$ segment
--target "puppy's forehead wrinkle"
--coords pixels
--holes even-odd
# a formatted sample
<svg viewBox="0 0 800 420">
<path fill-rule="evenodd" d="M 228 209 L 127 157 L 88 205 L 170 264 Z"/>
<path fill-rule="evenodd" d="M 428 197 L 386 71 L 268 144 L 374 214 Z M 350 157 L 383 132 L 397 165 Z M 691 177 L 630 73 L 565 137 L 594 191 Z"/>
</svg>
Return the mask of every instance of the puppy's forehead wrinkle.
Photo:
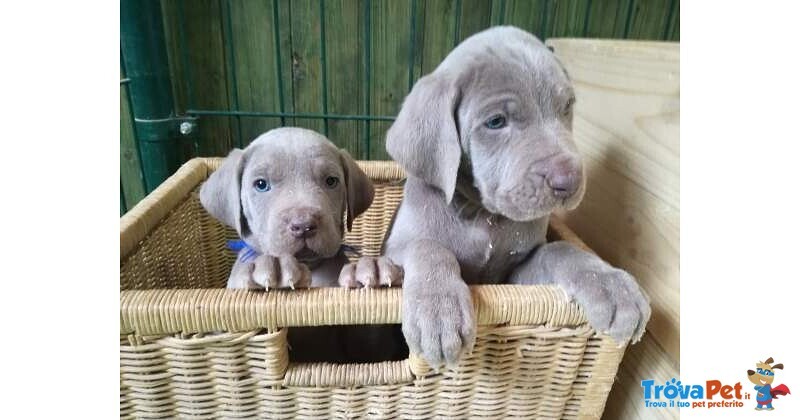
<svg viewBox="0 0 800 420">
<path fill-rule="evenodd" d="M 263 143 L 255 144 L 253 148 L 252 154 L 257 155 L 259 159 L 253 159 L 246 169 L 246 175 L 253 177 L 260 176 L 267 177 L 271 182 L 276 182 L 290 178 L 298 178 L 299 175 L 307 172 L 316 176 L 329 175 L 342 177 L 342 169 L 338 151 L 327 144 L 313 144 L 304 146 L 288 141 L 267 145 Z"/>
<path fill-rule="evenodd" d="M 512 114 L 519 119 L 526 120 L 532 118 L 537 121 L 558 116 L 566 106 L 572 96 L 571 88 L 567 81 L 556 81 L 548 70 L 535 65 L 531 68 L 515 65 L 508 66 L 498 61 L 490 60 L 477 63 L 461 77 L 462 88 L 467 99 L 464 112 L 477 119 L 488 118 L 490 113 L 499 112 L 510 113 L 516 110 L 503 108 L 508 104 L 517 106 L 519 112 Z"/>
</svg>

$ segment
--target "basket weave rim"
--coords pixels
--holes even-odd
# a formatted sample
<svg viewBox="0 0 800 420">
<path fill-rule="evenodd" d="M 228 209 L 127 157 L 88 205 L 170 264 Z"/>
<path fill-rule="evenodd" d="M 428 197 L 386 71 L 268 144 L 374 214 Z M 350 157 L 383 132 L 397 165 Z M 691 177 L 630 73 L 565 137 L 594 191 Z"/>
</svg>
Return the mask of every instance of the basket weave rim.
<svg viewBox="0 0 800 420">
<path fill-rule="evenodd" d="M 271 290 L 267 292 L 218 289 L 172 289 L 120 290 L 120 334 L 155 335 L 220 331 L 249 331 L 260 328 L 274 329 L 282 327 L 357 324 L 391 324 L 401 322 L 402 290 L 398 288 L 349 290 L 336 288 L 288 291 Z M 503 285 L 470 286 L 478 325 L 545 325 L 557 327 L 572 327 L 585 324 L 587 320 L 581 308 L 569 299 L 561 287 L 549 285 L 527 286 Z M 222 158 L 194 158 L 187 163 L 120 219 L 120 262 L 124 261 L 173 208 L 182 202 L 189 193 L 220 165 Z M 359 166 L 376 182 L 400 181 L 406 176 L 401 167 L 392 161 L 358 161 Z M 588 249 L 559 219 L 551 218 L 550 229 L 555 235 L 580 247 Z"/>
<path fill-rule="evenodd" d="M 284 327 L 360 324 L 399 324 L 402 318 L 402 292 L 401 288 L 375 289 L 316 288 L 304 290 L 286 291 L 282 290 L 256 291 L 217 289 L 159 289 L 120 291 L 121 335 L 135 334 L 140 336 L 221 331 L 249 331 L 262 328 L 272 330 Z M 578 305 L 570 301 L 564 291 L 556 286 L 480 285 L 470 287 L 478 325 L 546 325 L 554 327 L 574 327 L 586 323 L 586 317 Z"/>
</svg>

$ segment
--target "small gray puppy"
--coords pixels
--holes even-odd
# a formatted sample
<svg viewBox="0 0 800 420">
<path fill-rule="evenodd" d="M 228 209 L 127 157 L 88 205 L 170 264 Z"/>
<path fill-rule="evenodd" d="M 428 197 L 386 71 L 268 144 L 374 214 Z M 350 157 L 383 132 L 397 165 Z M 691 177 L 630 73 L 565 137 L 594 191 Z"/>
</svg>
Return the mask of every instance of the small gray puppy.
<svg viewBox="0 0 800 420">
<path fill-rule="evenodd" d="M 211 215 L 236 230 L 246 245 L 239 253 L 226 287 L 260 289 L 266 288 L 325 287 L 340 285 L 347 287 L 393 285 L 402 283 L 402 275 L 397 267 L 386 258 L 362 257 L 355 263 L 349 263 L 341 248 L 346 226 L 350 230 L 354 218 L 368 209 L 375 195 L 372 183 L 346 151 L 337 149 L 327 138 L 311 130 L 288 127 L 271 130 L 261 135 L 243 150 L 234 148 L 220 168 L 211 175 L 201 188 L 200 201 Z"/>
<path fill-rule="evenodd" d="M 574 92 L 567 74 L 551 52 L 535 36 L 514 27 L 495 27 L 469 37 L 450 53 L 434 72 L 420 79 L 408 95 L 397 118 L 387 134 L 387 151 L 408 173 L 404 196 L 385 246 L 385 254 L 403 267 L 405 273 L 402 328 L 410 350 L 421 355 L 433 367 L 456 364 L 462 353 L 473 347 L 476 327 L 468 283 L 558 284 L 584 308 L 591 325 L 622 343 L 640 338 L 650 314 L 649 301 L 632 276 L 565 242 L 545 243 L 549 216 L 556 209 L 574 209 L 581 201 L 585 186 L 582 163 L 572 137 Z"/>
</svg>

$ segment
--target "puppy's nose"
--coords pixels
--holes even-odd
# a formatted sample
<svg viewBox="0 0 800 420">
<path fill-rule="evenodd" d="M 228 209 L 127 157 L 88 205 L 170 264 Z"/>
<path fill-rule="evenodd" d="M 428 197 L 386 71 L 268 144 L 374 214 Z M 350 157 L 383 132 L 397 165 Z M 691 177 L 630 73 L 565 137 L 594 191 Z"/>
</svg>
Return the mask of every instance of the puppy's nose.
<svg viewBox="0 0 800 420">
<path fill-rule="evenodd" d="M 313 236 L 316 234 L 318 226 L 318 217 L 310 212 L 300 212 L 290 217 L 288 224 L 288 229 L 291 235 L 296 238 L 308 238 Z"/>
<path fill-rule="evenodd" d="M 576 162 L 572 159 L 563 159 L 554 163 L 548 172 L 546 176 L 547 185 L 551 188 L 553 195 L 558 198 L 565 199 L 574 195 L 580 187 L 581 183 L 580 163 Z"/>
<path fill-rule="evenodd" d="M 547 178 L 548 185 L 553 192 L 553 195 L 559 198 L 569 198 L 577 191 L 578 183 L 576 182 L 577 176 L 571 173 L 560 174 L 554 174 Z"/>
</svg>

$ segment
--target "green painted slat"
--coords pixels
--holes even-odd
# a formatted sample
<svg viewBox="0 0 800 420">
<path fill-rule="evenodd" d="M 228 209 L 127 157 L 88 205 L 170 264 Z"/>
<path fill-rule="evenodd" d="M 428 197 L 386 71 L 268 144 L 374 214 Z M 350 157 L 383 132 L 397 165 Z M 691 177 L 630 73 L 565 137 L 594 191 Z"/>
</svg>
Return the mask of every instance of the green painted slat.
<svg viewBox="0 0 800 420">
<path fill-rule="evenodd" d="M 306 126 L 322 132 L 326 128 L 323 120 L 312 118 L 293 119 L 295 113 L 319 115 L 325 112 L 338 116 L 394 115 L 411 85 L 422 75 L 432 71 L 458 42 L 490 25 L 511 24 L 535 33 L 541 38 L 569 36 L 680 40 L 679 0 L 278 0 L 252 1 L 238 0 L 161 0 L 176 114 L 188 109 L 229 111 L 235 108 L 234 99 L 238 99 L 239 117 L 201 115 L 199 131 L 200 154 L 223 155 L 233 146 L 237 117 L 241 122 L 244 144 L 262 132 L 281 124 Z M 327 124 L 330 138 L 359 157 L 385 158 L 383 143 L 387 122 L 330 118 Z M 369 9 L 371 24 L 366 34 L 364 7 Z M 233 41 L 229 50 L 223 45 L 226 33 Z M 125 180 L 125 199 L 129 202 L 129 189 Z M 327 64 L 322 67 L 323 43 Z M 230 11 L 230 27 L 226 23 L 228 7 Z M 363 143 L 368 133 L 369 143 Z"/>
<path fill-rule="evenodd" d="M 423 75 L 423 62 L 425 42 L 425 30 L 424 26 L 425 20 L 425 6 L 426 0 L 411 0 L 412 16 L 408 22 L 409 28 L 409 41 L 410 45 L 409 56 L 410 63 L 406 63 L 410 72 L 407 85 L 406 94 L 413 88 L 413 84 Z"/>
<path fill-rule="evenodd" d="M 551 3 L 551 16 L 549 20 L 548 31 L 545 38 L 558 37 L 582 37 L 586 27 L 587 15 L 587 11 L 589 11 L 591 0 L 559 0 Z"/>
<path fill-rule="evenodd" d="M 323 97 L 321 51 L 321 21 L 318 1 L 304 0 L 291 2 L 291 48 L 292 56 L 291 71 L 293 86 L 293 100 L 295 112 L 303 113 L 323 113 Z M 324 121 L 319 119 L 295 119 L 295 125 L 324 133 Z"/>
<path fill-rule="evenodd" d="M 220 13 L 223 18 L 223 46 L 226 56 L 226 75 L 228 78 L 228 90 L 229 102 L 233 110 L 237 111 L 240 110 L 236 61 L 234 57 L 236 53 L 236 46 L 237 42 L 232 33 L 231 5 L 231 1 L 222 1 Z M 239 148 L 243 147 L 241 118 L 237 116 L 233 121 L 234 127 L 233 131 L 234 143 Z"/>
<path fill-rule="evenodd" d="M 407 92 L 408 68 L 405 64 L 408 56 L 410 29 L 411 1 L 379 1 L 375 0 L 370 2 L 371 21 L 370 58 L 370 114 L 396 115 Z M 385 134 L 391 124 L 387 122 L 372 122 L 370 126 L 370 159 L 389 159 L 385 149 Z"/>
<path fill-rule="evenodd" d="M 161 3 L 168 62 L 170 70 L 170 77 L 172 84 L 173 102 L 177 114 L 181 114 L 186 109 L 190 106 L 189 102 L 187 85 L 185 86 L 188 73 L 188 69 L 186 65 L 188 61 L 188 55 L 186 50 L 180 47 L 186 40 L 185 28 L 181 37 L 181 20 L 179 16 L 179 9 L 182 5 L 185 10 L 187 5 L 181 4 L 183 0 L 173 0 L 171 1 L 162 1 Z"/>
<path fill-rule="evenodd" d="M 277 92 L 283 112 L 291 113 L 295 112 L 293 98 L 292 53 L 291 4 L 293 0 L 273 0 L 273 8 L 278 14 L 273 13 L 273 17 L 278 17 L 272 23 L 273 26 L 272 31 L 277 27 L 278 41 L 276 45 L 276 50 L 279 57 L 278 78 L 281 79 L 280 90 Z M 284 118 L 281 125 L 288 126 L 295 126 L 295 118 Z"/>
<path fill-rule="evenodd" d="M 192 107 L 196 101 L 195 93 L 198 89 L 192 84 L 193 73 L 197 71 L 190 60 L 189 48 L 183 48 L 189 45 L 191 40 L 187 32 L 187 11 L 193 7 L 193 3 L 189 0 L 163 0 L 161 3 L 167 53 L 172 88 L 174 109 L 175 115 L 184 115 L 186 110 Z M 188 141 L 183 141 L 178 145 L 181 158 L 187 160 L 201 154 L 199 149 L 200 143 L 200 138 L 196 136 Z"/>
<path fill-rule="evenodd" d="M 360 47 L 363 41 L 363 21 L 362 17 L 363 5 L 361 1 L 343 0 L 326 0 L 325 5 L 325 32 L 327 52 L 327 92 L 328 112 L 333 114 L 356 115 L 363 110 L 363 99 L 364 57 Z M 364 153 L 359 122 L 346 120 L 328 120 L 328 137 L 340 147 L 347 149 L 352 156 L 360 156 Z"/>
<path fill-rule="evenodd" d="M 179 92 L 176 96 L 183 98 L 188 96 L 189 86 L 193 86 L 192 93 L 194 103 L 182 102 L 180 107 L 190 106 L 205 109 L 233 109 L 229 97 L 229 88 L 226 59 L 226 52 L 223 46 L 223 6 L 219 0 L 193 0 L 182 5 L 176 1 L 163 1 L 162 5 L 166 15 L 165 22 L 177 22 L 181 20 L 184 24 L 182 41 L 177 27 L 168 28 L 168 55 L 179 57 L 184 54 L 189 68 L 177 71 L 182 68 L 177 58 L 170 59 L 170 63 L 174 65 L 172 73 L 174 85 Z M 199 153 L 206 156 L 225 156 L 235 144 L 232 135 L 235 121 L 231 118 L 200 118 L 198 126 L 198 135 Z M 179 14 L 182 9 L 184 13 L 182 20 Z"/>
<path fill-rule="evenodd" d="M 673 4 L 672 19 L 671 19 L 665 40 L 674 41 L 680 41 L 680 4 L 679 0 L 674 0 Z"/>
<path fill-rule="evenodd" d="M 144 183 L 135 137 L 127 90 L 124 85 L 120 87 L 120 170 L 121 192 L 126 205 L 126 209 L 132 207 L 145 196 Z"/>
<path fill-rule="evenodd" d="M 630 28 L 627 35 L 627 39 L 654 40 L 661 40 L 666 27 L 669 25 L 668 16 L 669 7 L 672 0 L 633 0 Z"/>
<path fill-rule="evenodd" d="M 592 0 L 591 9 L 586 27 L 586 32 L 585 36 L 589 38 L 612 38 L 621 39 L 625 37 L 626 25 L 628 10 L 631 0 Z"/>
<path fill-rule="evenodd" d="M 461 21 L 461 28 L 458 41 L 462 41 L 471 35 L 481 31 L 487 28 L 491 25 L 492 2 L 484 0 L 463 0 L 460 17 Z"/>
<path fill-rule="evenodd" d="M 278 59 L 273 28 L 273 2 L 252 2 L 230 1 L 231 11 L 231 34 L 235 44 L 233 61 L 236 69 L 237 93 L 240 111 L 280 111 L 278 67 Z M 261 133 L 280 126 L 280 118 L 241 118 L 241 123 L 243 144 L 246 145 Z"/>
<path fill-rule="evenodd" d="M 544 39 L 548 25 L 549 11 L 551 6 L 549 0 L 507 0 L 505 7 L 505 14 L 503 17 L 506 24 L 516 26 L 528 31 L 534 34 L 541 39 Z"/>
<path fill-rule="evenodd" d="M 124 193 L 124 189 L 121 181 L 120 186 L 120 216 L 124 215 L 126 213 L 127 209 L 127 205 L 125 201 Z"/>
<path fill-rule="evenodd" d="M 504 25 L 507 24 L 506 17 L 506 10 L 507 0 L 491 0 L 491 10 L 490 21 L 492 26 Z"/>
<path fill-rule="evenodd" d="M 456 3 L 450 0 L 428 0 L 423 2 L 423 23 L 421 27 L 422 35 L 422 42 L 419 46 L 422 52 L 421 75 L 425 75 L 433 71 L 452 49 L 455 41 Z"/>
</svg>

